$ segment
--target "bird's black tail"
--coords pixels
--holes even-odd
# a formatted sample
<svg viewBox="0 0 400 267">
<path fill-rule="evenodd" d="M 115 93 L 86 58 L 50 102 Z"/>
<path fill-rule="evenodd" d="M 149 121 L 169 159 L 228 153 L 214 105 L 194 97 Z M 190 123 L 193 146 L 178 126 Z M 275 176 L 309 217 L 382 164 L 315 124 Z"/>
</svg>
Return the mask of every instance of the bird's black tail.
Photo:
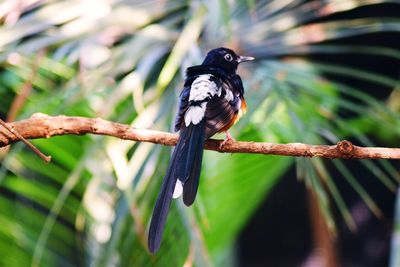
<svg viewBox="0 0 400 267">
<path fill-rule="evenodd" d="M 150 225 L 148 240 L 148 248 L 151 253 L 155 253 L 159 248 L 167 217 L 176 183 L 179 178 L 183 185 L 183 202 L 188 206 L 192 204 L 196 196 L 198 186 L 205 139 L 205 124 L 203 119 L 202 121 L 195 125 L 191 124 L 180 131 L 180 136 L 177 144 L 173 152 L 168 169 L 163 181 L 154 209 Z"/>
</svg>

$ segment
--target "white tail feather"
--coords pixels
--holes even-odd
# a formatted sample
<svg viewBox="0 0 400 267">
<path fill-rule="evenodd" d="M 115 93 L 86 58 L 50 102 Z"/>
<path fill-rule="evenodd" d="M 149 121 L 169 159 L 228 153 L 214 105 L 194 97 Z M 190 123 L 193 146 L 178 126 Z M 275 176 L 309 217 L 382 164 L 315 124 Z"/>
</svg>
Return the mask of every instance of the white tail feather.
<svg viewBox="0 0 400 267">
<path fill-rule="evenodd" d="M 183 185 L 181 181 L 179 180 L 178 179 L 175 185 L 175 188 L 173 193 L 173 197 L 174 199 L 178 198 L 182 195 L 183 191 Z"/>
</svg>

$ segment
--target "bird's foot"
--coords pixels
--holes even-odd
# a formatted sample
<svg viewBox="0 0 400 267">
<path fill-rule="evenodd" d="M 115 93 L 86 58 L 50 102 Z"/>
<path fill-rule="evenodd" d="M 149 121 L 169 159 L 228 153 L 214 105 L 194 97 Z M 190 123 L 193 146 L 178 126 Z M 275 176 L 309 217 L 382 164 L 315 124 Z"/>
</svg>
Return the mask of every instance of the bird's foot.
<svg viewBox="0 0 400 267">
<path fill-rule="evenodd" d="M 220 150 L 221 149 L 228 143 L 232 141 L 236 141 L 231 135 L 228 131 L 225 131 L 226 136 L 224 140 L 221 142 L 219 148 L 220 146 Z"/>
</svg>

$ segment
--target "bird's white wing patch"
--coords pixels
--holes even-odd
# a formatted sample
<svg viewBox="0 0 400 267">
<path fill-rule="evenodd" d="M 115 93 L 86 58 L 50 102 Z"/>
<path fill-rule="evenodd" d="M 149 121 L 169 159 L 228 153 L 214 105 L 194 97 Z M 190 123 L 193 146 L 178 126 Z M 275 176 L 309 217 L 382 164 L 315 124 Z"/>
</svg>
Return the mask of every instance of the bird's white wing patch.
<svg viewBox="0 0 400 267">
<path fill-rule="evenodd" d="M 197 124 L 201 121 L 204 116 L 207 102 L 203 102 L 200 106 L 189 106 L 188 110 L 187 110 L 184 118 L 185 122 L 186 127 L 187 126 L 191 123 L 196 125 Z"/>
<path fill-rule="evenodd" d="M 198 124 L 202 120 L 204 116 L 207 103 L 206 101 L 210 98 L 217 94 L 219 97 L 221 94 L 221 90 L 211 78 L 213 76 L 209 74 L 205 74 L 197 77 L 193 82 L 191 86 L 189 98 L 189 106 L 184 118 L 186 127 L 187 125 L 188 127 L 190 123 L 194 124 Z"/>
<path fill-rule="evenodd" d="M 204 74 L 197 77 L 192 83 L 189 97 L 189 101 L 202 101 L 206 99 L 207 97 L 211 97 L 215 95 L 216 94 L 220 95 L 220 91 L 215 82 L 211 80 L 212 75 L 208 74 Z"/>
<path fill-rule="evenodd" d="M 183 191 L 183 186 L 182 182 L 178 179 L 175 185 L 175 188 L 173 193 L 173 197 L 174 199 L 178 198 L 182 195 Z"/>
</svg>

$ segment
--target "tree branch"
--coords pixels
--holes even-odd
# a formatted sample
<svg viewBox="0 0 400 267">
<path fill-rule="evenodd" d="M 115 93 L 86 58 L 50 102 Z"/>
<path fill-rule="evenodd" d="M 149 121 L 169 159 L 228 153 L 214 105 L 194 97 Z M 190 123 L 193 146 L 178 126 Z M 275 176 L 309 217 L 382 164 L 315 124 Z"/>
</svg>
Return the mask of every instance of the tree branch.
<svg viewBox="0 0 400 267">
<path fill-rule="evenodd" d="M 143 142 L 148 142 L 170 146 L 175 146 L 179 135 L 165 132 L 144 129 L 132 128 L 127 125 L 108 121 L 98 118 L 94 118 L 59 116 L 50 116 L 39 113 L 33 114 L 29 119 L 8 123 L 11 128 L 16 130 L 21 136 L 27 139 L 48 138 L 53 136 L 70 134 L 75 135 L 92 134 L 113 136 L 122 139 Z M 221 152 L 234 153 L 248 153 L 278 155 L 290 156 L 313 157 L 315 156 L 329 158 L 356 158 L 360 159 L 364 158 L 379 159 L 400 159 L 400 148 L 370 147 L 362 147 L 353 145 L 351 142 L 345 140 L 339 142 L 335 145 L 312 145 L 300 143 L 277 144 L 271 143 L 231 141 L 221 146 L 222 140 L 217 140 L 211 139 L 206 141 L 205 149 Z M 5 130 L 2 125 L 0 128 L 0 148 L 21 140 L 19 138 Z"/>
<path fill-rule="evenodd" d="M 47 156 L 45 155 L 38 149 L 21 135 L 12 127 L 11 127 L 5 122 L 1 119 L 0 120 L 0 125 L 10 133 L 12 134 L 21 141 L 25 144 L 32 150 L 47 163 L 49 163 L 51 160 L 51 156 Z"/>
</svg>

